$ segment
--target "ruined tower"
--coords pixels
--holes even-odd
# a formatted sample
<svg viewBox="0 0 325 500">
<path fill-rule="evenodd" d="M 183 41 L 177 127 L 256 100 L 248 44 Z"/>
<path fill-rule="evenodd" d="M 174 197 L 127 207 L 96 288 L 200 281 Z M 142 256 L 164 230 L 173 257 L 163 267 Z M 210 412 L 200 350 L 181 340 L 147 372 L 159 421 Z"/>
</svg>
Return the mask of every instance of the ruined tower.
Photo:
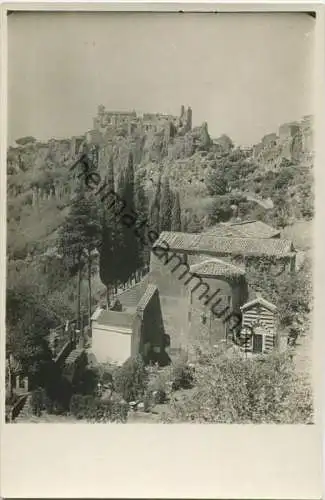
<svg viewBox="0 0 325 500">
<path fill-rule="evenodd" d="M 192 111 L 191 107 L 188 107 L 186 115 L 186 130 L 189 131 L 192 129 Z"/>
</svg>

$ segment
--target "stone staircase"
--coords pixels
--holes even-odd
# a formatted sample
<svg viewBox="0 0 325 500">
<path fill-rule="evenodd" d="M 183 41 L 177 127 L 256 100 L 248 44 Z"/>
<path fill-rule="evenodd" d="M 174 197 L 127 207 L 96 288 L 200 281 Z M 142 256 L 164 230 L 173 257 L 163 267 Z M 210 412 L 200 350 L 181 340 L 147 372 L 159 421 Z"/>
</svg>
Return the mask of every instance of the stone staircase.
<svg viewBox="0 0 325 500">
<path fill-rule="evenodd" d="M 24 404 L 18 415 L 13 421 L 15 423 L 23 423 L 30 420 L 31 417 L 33 416 L 31 404 L 31 394 L 28 394 Z"/>
<path fill-rule="evenodd" d="M 84 351 L 84 348 L 78 347 L 70 352 L 70 353 L 65 360 L 65 365 L 70 365 L 74 363 Z"/>
<path fill-rule="evenodd" d="M 146 276 L 139 282 L 127 289 L 118 293 L 114 298 L 119 300 L 124 307 L 129 308 L 136 308 L 141 298 L 145 291 L 148 284 L 148 277 Z"/>
</svg>

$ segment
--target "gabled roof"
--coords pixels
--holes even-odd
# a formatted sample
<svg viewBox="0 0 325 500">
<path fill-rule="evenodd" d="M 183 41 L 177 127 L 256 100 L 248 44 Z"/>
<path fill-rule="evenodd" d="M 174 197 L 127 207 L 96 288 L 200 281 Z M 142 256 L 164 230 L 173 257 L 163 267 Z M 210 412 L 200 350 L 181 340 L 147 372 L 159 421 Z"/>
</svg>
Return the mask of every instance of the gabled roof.
<svg viewBox="0 0 325 500">
<path fill-rule="evenodd" d="M 157 290 L 157 286 L 152 284 L 149 284 L 146 289 L 140 301 L 139 302 L 137 307 L 137 311 L 143 311 L 146 307 L 153 296 Z"/>
<path fill-rule="evenodd" d="M 134 318 L 134 314 L 131 314 L 127 312 L 120 312 L 108 310 L 103 310 L 99 315 L 97 319 L 97 323 L 103 325 L 110 326 L 114 326 L 118 327 L 119 326 L 125 328 L 132 328 Z"/>
<path fill-rule="evenodd" d="M 210 259 L 199 263 L 195 264 L 190 267 L 190 271 L 197 274 L 201 276 L 240 276 L 245 274 L 245 271 L 234 265 L 218 259 Z"/>
<path fill-rule="evenodd" d="M 258 297 L 248 302 L 241 307 L 241 310 L 244 311 L 251 308 L 258 304 L 259 304 L 272 311 L 274 311 L 278 308 L 276 306 L 265 299 L 261 297 Z"/>
<path fill-rule="evenodd" d="M 235 238 L 217 237 L 211 234 L 203 233 L 195 234 L 176 232 L 162 232 L 153 247 L 160 247 L 166 250 L 179 251 L 199 252 L 211 254 L 239 255 L 254 256 L 284 257 L 290 255 L 294 250 L 292 242 L 288 240 L 280 239 Z"/>
</svg>

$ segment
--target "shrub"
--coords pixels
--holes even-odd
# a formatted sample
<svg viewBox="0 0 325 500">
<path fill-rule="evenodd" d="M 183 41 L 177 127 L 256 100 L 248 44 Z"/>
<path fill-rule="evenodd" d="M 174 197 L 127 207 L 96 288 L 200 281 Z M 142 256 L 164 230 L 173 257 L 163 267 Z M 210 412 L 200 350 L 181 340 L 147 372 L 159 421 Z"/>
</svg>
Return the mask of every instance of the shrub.
<svg viewBox="0 0 325 500">
<path fill-rule="evenodd" d="M 127 420 L 128 410 L 127 404 L 125 402 L 118 399 L 103 400 L 96 397 L 76 394 L 71 397 L 70 410 L 71 414 L 78 419 L 84 419 L 88 421 L 99 422 L 124 422 Z"/>
<path fill-rule="evenodd" d="M 163 403 L 167 400 L 167 396 L 170 391 L 171 371 L 170 367 L 168 366 L 160 369 L 158 365 L 154 365 L 149 368 L 149 380 L 146 391 L 144 399 L 144 405 L 148 407 Z"/>
<path fill-rule="evenodd" d="M 148 376 L 143 360 L 141 356 L 129 358 L 116 372 L 115 375 L 114 385 L 117 392 L 120 393 L 124 400 L 128 402 L 136 400 L 144 395 L 147 386 Z"/>
<path fill-rule="evenodd" d="M 189 366 L 188 361 L 186 356 L 182 355 L 177 359 L 175 360 L 172 366 L 171 380 L 172 384 L 172 390 L 186 389 L 191 388 L 193 384 L 194 377 L 193 368 Z"/>
<path fill-rule="evenodd" d="M 246 359 L 240 355 L 236 355 L 225 352 L 220 353 L 212 351 L 205 365 L 196 365 L 195 381 L 196 385 L 195 392 L 188 398 L 179 401 L 173 400 L 171 404 L 173 420 L 216 423 L 310 423 L 312 419 L 312 396 L 310 387 L 306 380 L 295 373 L 293 363 L 285 353 L 276 353 L 256 358 Z"/>
<path fill-rule="evenodd" d="M 52 408 L 52 403 L 48 396 L 47 397 L 46 391 L 42 388 L 38 388 L 31 392 L 31 405 L 32 413 L 37 416 L 41 415 L 42 411 L 47 410 L 45 411 L 51 412 Z"/>
</svg>

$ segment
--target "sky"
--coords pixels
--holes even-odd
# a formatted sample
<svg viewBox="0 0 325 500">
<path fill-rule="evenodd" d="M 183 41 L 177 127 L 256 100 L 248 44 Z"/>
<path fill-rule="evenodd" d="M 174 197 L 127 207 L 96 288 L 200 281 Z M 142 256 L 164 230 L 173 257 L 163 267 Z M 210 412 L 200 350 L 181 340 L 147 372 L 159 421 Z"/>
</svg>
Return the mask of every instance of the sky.
<svg viewBox="0 0 325 500">
<path fill-rule="evenodd" d="M 263 135 L 276 131 L 281 123 L 298 119 L 313 112 L 312 94 L 314 27 L 315 20 L 306 14 L 298 13 L 215 14 L 129 13 L 23 13 L 15 12 L 8 17 L 8 140 L 10 145 L 19 137 L 31 135 L 40 140 L 46 140 L 52 137 L 61 138 L 82 134 L 91 128 L 99 103 L 111 110 L 130 110 L 179 114 L 181 105 L 192 106 L 194 126 L 207 121 L 212 138 L 226 132 L 237 144 L 248 145 L 259 142 Z"/>
</svg>

